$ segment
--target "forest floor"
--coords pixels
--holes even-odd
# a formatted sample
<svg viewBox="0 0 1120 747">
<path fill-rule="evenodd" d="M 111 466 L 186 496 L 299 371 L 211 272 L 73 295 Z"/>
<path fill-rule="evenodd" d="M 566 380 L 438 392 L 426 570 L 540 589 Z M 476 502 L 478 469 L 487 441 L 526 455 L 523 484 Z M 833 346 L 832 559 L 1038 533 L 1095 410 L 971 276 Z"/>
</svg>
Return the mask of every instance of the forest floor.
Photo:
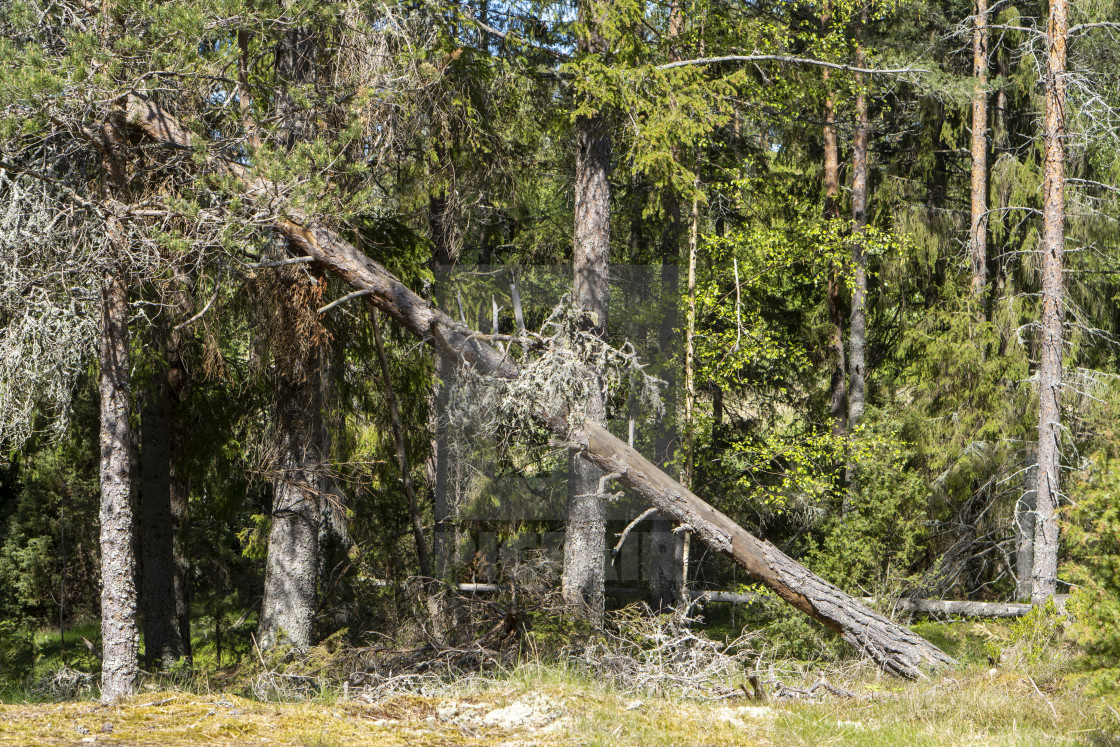
<svg viewBox="0 0 1120 747">
<path fill-rule="evenodd" d="M 654 692 L 614 681 L 577 664 L 531 662 L 495 671 L 423 679 L 396 690 L 366 690 L 319 683 L 310 698 L 297 703 L 285 690 L 286 703 L 268 699 L 285 677 L 303 678 L 254 667 L 250 661 L 221 669 L 200 668 L 192 675 L 145 681 L 139 694 L 108 707 L 96 702 L 95 677 L 67 667 L 57 671 L 80 677 L 77 697 L 62 701 L 34 688 L 5 692 L 0 700 L 0 745 L 299 745 L 754 745 L 1037 745 L 1070 744 L 1120 745 L 1120 694 L 1093 697 L 1077 664 L 1076 650 L 1061 637 L 1054 617 L 1015 622 L 957 621 L 915 623 L 914 628 L 963 663 L 915 682 L 886 676 L 865 660 L 814 664 L 781 659 L 751 660 L 765 698 L 749 697 L 746 674 L 716 690 L 732 697 L 702 699 L 669 685 Z M 262 679 L 272 677 L 273 689 L 259 687 Z"/>
<path fill-rule="evenodd" d="M 374 702 L 323 696 L 303 703 L 270 703 L 224 694 L 203 694 L 180 691 L 147 692 L 110 707 L 91 700 L 0 706 L 0 745 L 60 744 L 211 745 L 561 745 L 727 745 L 774 744 L 933 745 L 1120 744 L 1120 715 L 1103 700 L 1084 697 L 1081 689 L 1056 678 L 1039 681 L 1024 669 L 991 669 L 974 665 L 919 682 L 903 682 L 876 675 L 865 667 L 857 678 L 841 682 L 852 698 L 819 691 L 811 700 L 749 700 L 745 697 L 715 702 L 620 692 L 556 668 L 528 667 L 491 680 L 475 679 L 432 696 L 396 696 Z"/>
</svg>

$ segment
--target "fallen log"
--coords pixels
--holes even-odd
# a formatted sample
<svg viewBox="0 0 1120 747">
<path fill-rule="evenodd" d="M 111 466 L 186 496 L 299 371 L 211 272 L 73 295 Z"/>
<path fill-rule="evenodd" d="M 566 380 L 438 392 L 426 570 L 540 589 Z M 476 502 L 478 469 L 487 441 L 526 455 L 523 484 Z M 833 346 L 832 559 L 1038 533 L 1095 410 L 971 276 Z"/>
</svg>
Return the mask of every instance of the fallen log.
<svg viewBox="0 0 1120 747">
<path fill-rule="evenodd" d="M 646 458 L 602 427 L 591 422 L 571 425 L 563 413 L 540 410 L 538 417 L 554 434 L 578 446 L 582 454 L 607 474 L 616 473 L 626 486 L 664 514 L 690 526 L 694 534 L 712 548 L 727 555 L 790 604 L 835 632 L 889 673 L 910 678 L 919 677 L 923 668 L 950 665 L 954 660 L 932 644 L 870 608 L 785 555 L 770 543 L 755 537 L 661 471 Z M 289 207 L 286 216 L 277 213 L 272 224 L 289 239 L 289 244 L 338 276 L 415 336 L 483 374 L 510 379 L 518 376 L 518 366 L 506 354 L 483 343 L 476 334 L 404 286 L 398 279 L 335 232 L 305 212 Z M 194 136 L 173 117 L 140 95 L 132 94 L 122 98 L 128 121 L 155 141 L 183 150 L 195 150 Z M 233 176 L 243 184 L 243 195 L 252 201 L 280 193 L 276 187 L 235 161 L 211 155 L 205 161 L 212 174 Z"/>
</svg>

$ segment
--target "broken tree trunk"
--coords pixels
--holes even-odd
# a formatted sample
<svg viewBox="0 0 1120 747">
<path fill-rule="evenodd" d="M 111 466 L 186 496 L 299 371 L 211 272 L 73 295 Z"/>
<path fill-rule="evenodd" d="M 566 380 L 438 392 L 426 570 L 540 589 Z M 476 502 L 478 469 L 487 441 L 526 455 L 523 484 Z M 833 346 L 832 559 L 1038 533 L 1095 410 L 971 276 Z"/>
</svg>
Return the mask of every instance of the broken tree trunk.
<svg viewBox="0 0 1120 747">
<path fill-rule="evenodd" d="M 946 666 L 954 661 L 933 645 L 812 573 L 769 543 L 755 537 L 661 471 L 637 451 L 594 422 L 570 426 L 563 412 L 538 411 L 540 422 L 561 437 L 580 445 L 583 455 L 606 473 L 619 473 L 621 482 L 664 514 L 686 525 L 712 548 L 726 554 L 795 607 L 835 632 L 890 673 L 910 678 L 919 676 L 923 667 Z M 507 379 L 518 376 L 517 364 L 506 354 L 485 344 L 478 333 L 455 321 L 402 284 L 394 275 L 328 228 L 300 210 L 289 208 L 289 217 L 277 215 L 272 222 L 289 240 L 289 245 L 329 269 L 351 286 L 366 293 L 368 301 L 419 338 L 481 373 Z M 184 150 L 193 147 L 192 135 L 172 117 L 137 95 L 127 97 L 128 120 L 154 139 Z M 267 181 L 251 175 L 242 164 L 210 156 L 206 165 L 219 175 L 233 175 L 245 184 L 245 197 L 251 199 L 276 191 Z"/>
</svg>

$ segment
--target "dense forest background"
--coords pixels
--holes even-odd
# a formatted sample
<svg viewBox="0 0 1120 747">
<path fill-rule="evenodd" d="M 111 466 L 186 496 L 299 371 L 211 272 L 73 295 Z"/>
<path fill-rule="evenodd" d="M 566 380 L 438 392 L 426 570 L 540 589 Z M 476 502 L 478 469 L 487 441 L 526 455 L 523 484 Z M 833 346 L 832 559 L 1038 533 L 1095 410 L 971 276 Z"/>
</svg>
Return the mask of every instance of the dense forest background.
<svg viewBox="0 0 1120 747">
<path fill-rule="evenodd" d="M 1081 639 L 1098 667 L 1115 666 L 1116 635 L 1097 623 L 1120 608 L 1118 470 L 1120 231 L 1120 7 L 1107 2 L 779 2 L 393 3 L 208 0 L 183 2 L 13 0 L 0 8 L 0 678 L 24 678 L 42 651 L 40 631 L 69 631 L 69 662 L 93 668 L 104 605 L 107 525 L 137 562 L 114 571 L 133 585 L 147 668 L 223 665 L 274 645 L 477 636 L 493 622 L 456 613 L 457 584 L 496 584 L 492 600 L 522 586 L 539 595 L 577 583 L 569 525 L 591 526 L 582 617 L 644 597 L 656 612 L 702 590 L 761 591 L 748 574 L 624 491 L 613 495 L 529 419 L 523 391 L 500 388 L 417 342 L 335 275 L 291 255 L 275 221 L 312 215 L 459 322 L 525 365 L 547 359 L 541 340 L 578 346 L 599 369 L 590 383 L 576 369 L 533 367 L 541 386 L 574 402 L 729 517 L 856 597 L 1044 601 L 1056 592 L 1085 594 Z M 753 607 L 710 617 L 767 629 L 795 657 L 838 652 L 827 634 L 764 593 Z M 157 103 L 190 133 L 192 149 L 152 140 L 132 118 L 129 94 Z M 1055 506 L 1060 538 L 1036 554 L 1036 525 Z M 526 624 L 558 625 L 544 612 Z M 1050 551 L 1057 571 L 1037 570 Z"/>
</svg>

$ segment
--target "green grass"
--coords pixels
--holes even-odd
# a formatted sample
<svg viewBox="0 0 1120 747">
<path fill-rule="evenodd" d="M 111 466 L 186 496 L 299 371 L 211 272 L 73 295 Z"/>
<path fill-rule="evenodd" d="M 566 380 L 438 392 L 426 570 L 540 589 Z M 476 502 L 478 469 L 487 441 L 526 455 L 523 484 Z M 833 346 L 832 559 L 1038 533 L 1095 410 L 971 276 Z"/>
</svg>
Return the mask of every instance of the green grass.
<svg viewBox="0 0 1120 747">
<path fill-rule="evenodd" d="M 126 704 L 106 710 L 90 701 L 98 695 L 92 689 L 80 699 L 60 704 L 37 703 L 35 692 L 17 688 L 2 693 L 3 701 L 20 705 L 0 706 L 0 745 L 74 740 L 73 725 L 85 718 L 94 734 L 104 718 L 113 721 L 114 730 L 97 741 L 148 744 L 248 744 L 269 742 L 294 745 L 407 744 L 481 744 L 522 739 L 540 744 L 643 745 L 837 744 L 852 745 L 923 745 L 1120 744 L 1120 702 L 1089 696 L 1073 665 L 1076 651 L 1047 628 L 1048 620 L 1024 622 L 919 622 L 913 628 L 962 662 L 958 667 L 912 683 L 885 676 L 867 662 L 837 663 L 823 668 L 792 661 L 764 661 L 762 679 L 779 679 L 790 687 L 808 688 L 821 677 L 856 694 L 854 698 L 826 696 L 810 701 L 756 701 L 739 698 L 717 702 L 625 691 L 564 662 L 534 661 L 449 684 L 447 692 L 427 697 L 399 696 L 374 704 L 344 699 L 341 687 L 329 682 L 316 697 L 305 703 L 266 703 L 243 698 L 260 667 L 255 656 L 216 670 L 204 666 L 144 680 L 141 693 Z M 547 730 L 527 732 L 483 726 L 463 727 L 432 719 L 442 706 L 457 702 L 490 711 L 529 695 L 547 697 L 561 709 L 563 717 Z M 61 664 L 63 656 L 57 632 L 36 635 L 37 672 Z M 70 666 L 95 663 L 73 645 L 80 635 L 96 640 L 96 626 L 85 626 L 67 634 L 66 660 Z M 201 635 L 196 639 L 201 661 L 209 661 L 214 642 Z M 222 700 L 236 702 L 236 708 L 214 705 Z M 330 655 L 324 650 L 308 667 Z"/>
</svg>

